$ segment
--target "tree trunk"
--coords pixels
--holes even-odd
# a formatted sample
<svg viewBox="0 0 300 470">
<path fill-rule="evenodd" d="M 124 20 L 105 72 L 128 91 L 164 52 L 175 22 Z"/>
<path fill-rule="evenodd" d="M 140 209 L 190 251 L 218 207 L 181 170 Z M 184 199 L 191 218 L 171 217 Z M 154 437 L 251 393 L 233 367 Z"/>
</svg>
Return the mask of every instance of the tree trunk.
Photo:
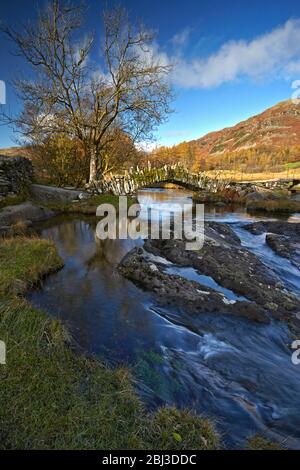
<svg viewBox="0 0 300 470">
<path fill-rule="evenodd" d="M 89 183 L 93 183 L 97 180 L 98 166 L 98 157 L 96 149 L 93 146 L 90 151 L 90 168 Z"/>
</svg>

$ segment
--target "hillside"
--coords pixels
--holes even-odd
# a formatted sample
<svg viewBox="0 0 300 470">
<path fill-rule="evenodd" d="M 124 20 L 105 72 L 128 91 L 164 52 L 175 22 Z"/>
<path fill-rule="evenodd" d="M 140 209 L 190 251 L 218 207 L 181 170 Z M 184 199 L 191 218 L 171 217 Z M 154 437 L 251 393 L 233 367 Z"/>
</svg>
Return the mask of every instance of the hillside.
<svg viewBox="0 0 300 470">
<path fill-rule="evenodd" d="M 208 134 L 201 138 L 187 142 L 184 142 L 172 147 L 161 147 L 149 154 L 142 155 L 136 154 L 134 159 L 129 161 L 128 155 L 123 142 L 118 151 L 116 162 L 113 155 L 111 158 L 117 169 L 120 161 L 124 167 L 125 162 L 132 166 L 137 163 L 146 164 L 149 158 L 156 164 L 160 166 L 165 163 L 173 163 L 180 162 L 194 171 L 203 170 L 227 170 L 235 173 L 282 172 L 287 171 L 291 172 L 300 171 L 300 106 L 289 100 L 280 103 L 259 114 L 228 128 Z M 28 150 L 21 147 L 13 147 L 8 149 L 0 149 L 0 154 L 12 156 L 29 156 Z M 46 152 L 43 151 L 42 165 L 44 169 Z M 56 167 L 54 173 L 58 173 Z"/>
<path fill-rule="evenodd" d="M 220 131 L 211 133 L 196 141 L 202 150 L 204 155 L 214 155 L 222 153 L 243 150 L 255 147 L 264 147 L 283 148 L 293 146 L 300 145 L 300 106 L 289 101 L 285 101 L 267 110 L 260 114 L 240 123 L 233 127 L 224 129 Z"/>
<path fill-rule="evenodd" d="M 300 160 L 300 106 L 290 100 L 278 104 L 262 113 L 237 124 L 233 127 L 210 133 L 199 139 L 188 142 L 184 142 L 171 148 L 161 148 L 154 152 L 153 158 L 180 160 L 193 167 L 220 168 L 224 169 L 242 165 L 259 169 L 265 169 L 271 166 L 279 166 Z"/>
<path fill-rule="evenodd" d="M 28 157 L 28 151 L 26 148 L 18 147 L 11 147 L 9 148 L 0 148 L 0 155 L 11 157 L 22 156 L 26 157 L 27 155 Z"/>
</svg>

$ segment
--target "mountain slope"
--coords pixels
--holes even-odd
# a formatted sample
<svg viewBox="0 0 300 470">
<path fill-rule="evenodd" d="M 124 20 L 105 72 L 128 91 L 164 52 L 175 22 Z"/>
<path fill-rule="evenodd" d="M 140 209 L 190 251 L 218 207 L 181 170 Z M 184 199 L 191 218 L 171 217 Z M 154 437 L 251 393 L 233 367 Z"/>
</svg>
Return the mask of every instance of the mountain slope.
<svg viewBox="0 0 300 470">
<path fill-rule="evenodd" d="M 171 148 L 161 147 L 153 152 L 152 157 L 154 161 L 173 163 L 180 162 L 194 170 L 211 169 L 225 169 L 247 171 L 273 170 L 278 171 L 282 170 L 284 165 L 294 162 L 300 161 L 300 104 L 296 104 L 289 100 L 278 104 L 271 108 L 232 127 L 210 133 L 199 139 L 179 144 Z"/>
<path fill-rule="evenodd" d="M 300 104 L 295 104 L 291 101 L 285 101 L 267 110 L 260 114 L 240 123 L 233 127 L 224 129 L 220 131 L 213 132 L 197 140 L 196 141 L 200 147 L 204 156 L 209 155 L 216 155 L 221 153 L 238 151 L 256 147 L 262 147 L 283 148 L 300 145 Z"/>
</svg>

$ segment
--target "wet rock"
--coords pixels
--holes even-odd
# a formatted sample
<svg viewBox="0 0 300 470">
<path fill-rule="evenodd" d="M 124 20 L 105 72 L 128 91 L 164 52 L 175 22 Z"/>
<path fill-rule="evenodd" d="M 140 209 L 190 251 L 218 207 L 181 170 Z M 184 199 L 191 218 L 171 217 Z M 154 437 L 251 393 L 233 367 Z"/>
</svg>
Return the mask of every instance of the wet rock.
<svg viewBox="0 0 300 470">
<path fill-rule="evenodd" d="M 30 186 L 30 193 L 33 198 L 38 201 L 45 202 L 51 202 L 70 203 L 78 198 L 82 200 L 89 197 L 89 195 L 81 191 L 72 189 L 67 189 L 50 186 L 46 186 L 34 184 Z"/>
<path fill-rule="evenodd" d="M 260 235 L 264 233 L 271 233 L 283 235 L 291 237 L 295 240 L 300 240 L 300 223 L 292 223 L 285 221 L 262 221 L 249 224 L 243 227 L 250 232 L 256 235 Z"/>
<path fill-rule="evenodd" d="M 155 293 L 158 304 L 162 306 L 171 306 L 175 307 L 184 313 L 202 314 L 205 313 L 234 315 L 261 323 L 268 323 L 269 319 L 264 309 L 257 305 L 246 301 L 241 301 L 229 300 L 222 294 L 197 282 L 187 280 L 179 276 L 165 273 L 160 265 L 147 261 L 147 255 L 143 250 L 135 248 L 123 259 L 118 268 L 122 275 L 129 279 L 144 289 Z"/>
<path fill-rule="evenodd" d="M 86 200 L 90 198 L 90 195 L 86 192 L 84 193 L 80 193 L 78 197 L 78 199 L 82 201 L 82 200 Z"/>
<path fill-rule="evenodd" d="M 273 200 L 279 199 L 281 198 L 277 194 L 272 191 L 268 190 L 263 190 L 257 191 L 257 190 L 250 193 L 246 196 L 246 204 L 247 206 L 251 205 L 252 202 L 260 201 Z"/>
<path fill-rule="evenodd" d="M 213 240 L 218 241 L 222 243 L 227 242 L 225 243 L 236 245 L 241 245 L 241 240 L 236 234 L 229 226 L 224 223 L 220 223 L 212 221 L 205 224 L 205 235 L 207 239 L 209 238 Z"/>
<path fill-rule="evenodd" d="M 289 237 L 283 236 L 284 235 L 272 234 L 272 233 L 266 235 L 266 243 L 280 256 L 285 257 L 289 259 L 293 257 L 294 254 L 297 255 L 297 246 L 290 242 Z M 300 259 L 300 253 L 299 255 L 299 261 Z M 300 248 L 299 244 L 298 248 Z"/>
<path fill-rule="evenodd" d="M 290 189 L 292 192 L 296 192 L 298 191 L 299 193 L 300 189 L 300 185 L 299 183 L 297 184 L 292 186 Z"/>
<path fill-rule="evenodd" d="M 256 235 L 260 235 L 266 232 L 266 242 L 275 253 L 282 257 L 289 259 L 293 265 L 300 269 L 300 223 L 290 223 L 285 221 L 263 222 L 263 221 L 248 225 L 245 228 L 252 233 Z"/>
<path fill-rule="evenodd" d="M 296 314 L 300 312 L 300 300 L 289 292 L 285 290 L 276 274 L 259 260 L 255 254 L 241 247 L 237 241 L 231 242 L 235 237 L 228 234 L 222 242 L 215 225 L 214 235 L 209 226 L 205 228 L 205 240 L 204 247 L 199 252 L 185 251 L 185 242 L 180 240 L 146 240 L 145 249 L 152 254 L 164 257 L 176 265 L 195 268 L 199 273 L 212 277 L 220 285 L 231 290 L 236 294 L 247 298 L 267 311 L 276 319 L 285 320 L 294 322 Z M 225 229 L 220 227 L 219 232 Z M 296 323 L 300 326 L 298 319 Z"/>
<path fill-rule="evenodd" d="M 0 211 L 0 227 L 11 226 L 18 223 L 23 222 L 30 225 L 30 222 L 38 222 L 46 220 L 54 216 L 56 214 L 52 210 L 40 207 L 35 205 L 30 202 L 27 202 L 22 204 L 11 206 L 5 208 Z"/>
</svg>

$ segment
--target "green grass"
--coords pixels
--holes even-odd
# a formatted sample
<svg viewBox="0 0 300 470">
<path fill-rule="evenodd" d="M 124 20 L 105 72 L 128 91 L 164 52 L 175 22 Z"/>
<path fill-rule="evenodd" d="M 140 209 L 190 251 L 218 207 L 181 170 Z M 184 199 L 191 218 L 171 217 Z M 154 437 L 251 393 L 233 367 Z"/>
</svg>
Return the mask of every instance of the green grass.
<svg viewBox="0 0 300 470">
<path fill-rule="evenodd" d="M 97 209 L 99 205 L 104 204 L 112 204 L 118 211 L 119 205 L 119 197 L 111 194 L 106 194 L 94 196 L 86 200 L 76 202 L 68 203 L 64 203 L 57 201 L 50 202 L 41 201 L 29 197 L 27 192 L 23 192 L 19 195 L 6 197 L 3 201 L 0 201 L 0 209 L 10 206 L 21 204 L 27 200 L 31 200 L 32 202 L 45 207 L 61 213 L 79 214 L 86 215 L 95 215 Z M 138 203 L 137 202 L 136 198 L 128 196 L 128 206 Z"/>
<path fill-rule="evenodd" d="M 54 243 L 44 240 L 33 238 L 21 238 L 13 238 L 5 240 L 0 244 L 0 296 L 17 293 L 23 293 L 39 281 L 45 275 L 57 270 L 62 267 L 62 261 L 57 253 Z"/>
<path fill-rule="evenodd" d="M 99 363 L 74 355 L 64 343 L 63 329 L 59 323 L 50 320 L 41 312 L 34 309 L 24 301 L 8 300 L 0 303 L 0 337 L 7 343 L 7 366 L 1 366 L 0 373 L 1 380 L 0 400 L 3 405 L 0 410 L 0 447 L 7 449 L 109 449 L 140 448 L 143 443 L 140 435 L 144 425 L 141 404 L 135 395 L 127 371 L 122 369 L 112 370 L 102 367 Z"/>
<path fill-rule="evenodd" d="M 58 269 L 63 265 L 52 242 L 34 238 L 30 239 L 24 238 L 7 239 L 0 243 L 0 338 L 7 345 L 7 364 L 0 367 L 0 449 L 7 449 L 186 449 L 214 449 L 219 447 L 219 439 L 212 424 L 208 420 L 186 411 L 164 408 L 153 414 L 148 414 L 134 391 L 129 371 L 123 368 L 111 369 L 103 366 L 100 362 L 77 355 L 71 350 L 69 334 L 58 320 L 50 319 L 45 313 L 34 308 L 16 293 L 23 292 L 48 273 Z M 22 287 L 16 291 L 16 284 Z"/>
<path fill-rule="evenodd" d="M 38 201 L 32 200 L 40 205 L 61 213 L 79 214 L 86 215 L 96 215 L 96 211 L 99 205 L 104 204 L 112 204 L 118 211 L 119 205 L 119 196 L 115 196 L 110 194 L 105 194 L 92 197 L 86 200 L 70 203 L 50 202 L 46 203 Z M 137 203 L 136 199 L 132 197 L 128 197 L 128 206 Z"/>
<path fill-rule="evenodd" d="M 248 440 L 248 449 L 251 450 L 283 450 L 283 447 L 282 447 L 277 443 L 270 441 L 264 437 L 260 435 L 256 435 L 254 436 Z"/>
<path fill-rule="evenodd" d="M 18 195 L 14 196 L 8 196 L 4 198 L 4 199 L 0 201 L 0 210 L 6 207 L 20 204 L 26 201 L 28 198 L 27 192 L 23 192 Z"/>
<path fill-rule="evenodd" d="M 202 417 L 194 415 L 187 411 L 179 411 L 174 408 L 163 408 L 158 411 L 151 420 L 147 432 L 148 438 L 155 449 L 166 450 L 170 449 L 175 450 L 184 450 L 188 448 L 192 449 L 213 450 L 217 450 L 220 445 L 219 440 L 210 421 Z"/>
<path fill-rule="evenodd" d="M 295 169 L 300 168 L 300 161 L 296 162 L 288 163 L 284 165 L 286 169 Z"/>
</svg>

